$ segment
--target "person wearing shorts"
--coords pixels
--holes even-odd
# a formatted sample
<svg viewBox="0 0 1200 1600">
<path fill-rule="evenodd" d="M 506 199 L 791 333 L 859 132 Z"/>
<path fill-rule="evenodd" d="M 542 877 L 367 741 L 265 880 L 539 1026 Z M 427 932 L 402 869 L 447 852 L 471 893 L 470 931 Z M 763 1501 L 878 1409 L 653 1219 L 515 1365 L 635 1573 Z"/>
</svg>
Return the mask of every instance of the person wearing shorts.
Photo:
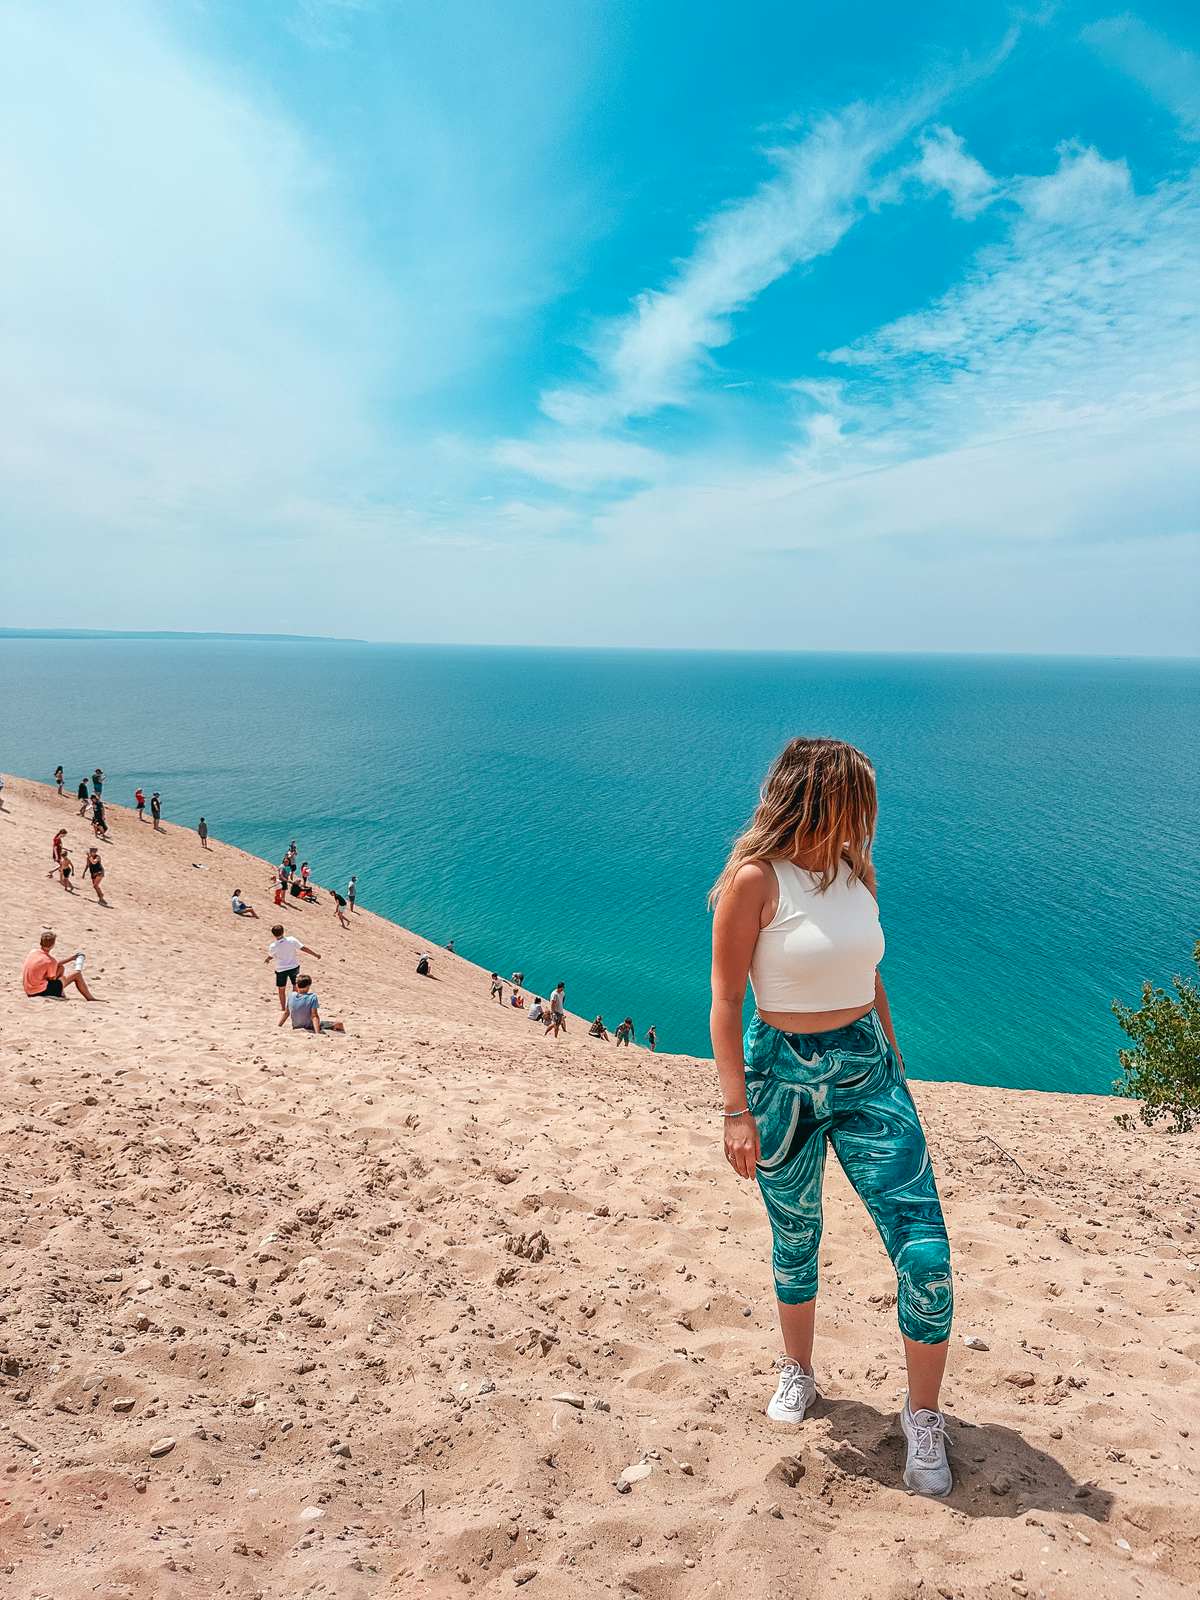
<svg viewBox="0 0 1200 1600">
<path fill-rule="evenodd" d="M 348 882 L 346 894 L 349 910 L 353 913 L 355 909 L 357 882 L 357 877 L 353 874 Z"/>
<path fill-rule="evenodd" d="M 154 791 L 151 796 L 150 805 L 153 827 L 155 831 L 161 831 L 160 827 L 161 813 L 161 799 L 158 791 Z"/>
<path fill-rule="evenodd" d="M 266 961 L 274 963 L 277 990 L 281 1012 L 287 1012 L 287 987 L 290 981 L 294 990 L 299 974 L 301 954 L 308 954 L 319 960 L 319 955 L 293 936 L 286 935 L 282 925 L 277 924 L 272 927 L 273 942 L 269 948 Z"/>
<path fill-rule="evenodd" d="M 66 998 L 66 988 L 76 987 L 85 1000 L 92 1001 L 96 999 L 87 986 L 78 967 L 70 973 L 65 972 L 65 966 L 52 953 L 56 938 L 54 932 L 46 931 L 41 935 L 39 947 L 27 956 L 23 965 L 22 978 L 24 991 L 29 997 Z"/>
<path fill-rule="evenodd" d="M 135 792 L 135 808 L 139 821 L 145 822 L 144 809 L 145 811 L 145 796 L 142 789 L 138 787 Z"/>
</svg>

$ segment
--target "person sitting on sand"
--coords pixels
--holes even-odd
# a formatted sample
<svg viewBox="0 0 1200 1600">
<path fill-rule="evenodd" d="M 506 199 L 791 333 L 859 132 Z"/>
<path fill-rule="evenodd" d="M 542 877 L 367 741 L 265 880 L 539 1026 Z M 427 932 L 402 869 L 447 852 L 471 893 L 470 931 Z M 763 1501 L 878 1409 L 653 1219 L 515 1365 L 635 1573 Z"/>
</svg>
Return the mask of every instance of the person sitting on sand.
<svg viewBox="0 0 1200 1600">
<path fill-rule="evenodd" d="M 589 1029 L 589 1036 L 607 1041 L 610 1037 L 604 1025 L 602 1015 L 598 1014 L 592 1023 Z"/>
<path fill-rule="evenodd" d="M 417 961 L 416 970 L 417 974 L 426 977 L 432 977 L 431 964 L 431 955 L 427 952 L 422 952 Z"/>
<path fill-rule="evenodd" d="M 629 1047 L 632 1041 L 635 1026 L 630 1018 L 626 1017 L 617 1027 L 614 1034 L 615 1045 Z"/>
<path fill-rule="evenodd" d="M 545 1013 L 545 1008 L 543 1000 L 540 996 L 535 996 L 534 1000 L 529 1009 L 528 1020 L 533 1023 L 538 1023 L 544 1021 Z"/>
<path fill-rule="evenodd" d="M 56 832 L 52 842 L 52 859 L 54 864 L 51 871 L 47 874 L 48 878 L 59 877 L 62 852 L 64 848 L 63 842 L 67 833 L 67 829 L 63 828 Z"/>
<path fill-rule="evenodd" d="M 772 1265 L 784 1353 L 778 1385 L 766 1409 L 772 1422 L 800 1425 L 817 1395 L 812 1361 L 821 1235 L 822 1182 L 828 1144 L 865 1204 L 896 1269 L 898 1319 L 909 1383 L 899 1420 L 908 1447 L 902 1481 L 914 1493 L 941 1497 L 953 1488 L 939 1397 L 952 1320 L 953 1290 L 947 1234 L 925 1137 L 913 1102 L 878 966 L 885 950 L 871 850 L 878 818 L 875 773 L 867 756 L 842 740 L 803 737 L 792 740 L 773 763 L 749 826 L 736 841 L 713 888 L 712 1043 L 722 1097 L 725 1158 L 740 1178 L 757 1179 L 773 1235 Z M 757 1008 L 743 1034 L 743 1012 L 748 978 Z"/>
<path fill-rule="evenodd" d="M 68 974 L 64 965 L 52 953 L 56 938 L 55 932 L 47 931 L 41 934 L 39 948 L 30 952 L 23 965 L 22 978 L 25 994 L 31 997 L 66 998 L 65 990 L 73 985 L 88 1002 L 97 1000 L 83 979 L 79 964 L 82 960 L 82 952 L 76 952 L 76 969 Z"/>
<path fill-rule="evenodd" d="M 286 1010 L 286 991 L 289 980 L 295 990 L 299 972 L 300 954 L 308 954 L 316 959 L 321 959 L 319 955 L 293 936 L 285 935 L 283 925 L 277 924 L 272 927 L 273 943 L 269 946 L 266 962 L 274 962 L 277 991 L 281 1010 Z"/>
<path fill-rule="evenodd" d="M 257 912 L 241 898 L 240 889 L 234 888 L 231 899 L 232 913 L 236 916 L 258 920 Z"/>
<path fill-rule="evenodd" d="M 510 997 L 510 1004 L 513 1008 L 524 1009 L 526 1003 L 524 997 L 519 990 L 514 988 L 511 992 Z"/>
<path fill-rule="evenodd" d="M 90 877 L 97 900 L 102 905 L 107 905 L 102 889 L 102 884 L 104 877 L 104 867 L 98 849 L 94 847 L 89 847 L 83 870 L 85 875 Z"/>
<path fill-rule="evenodd" d="M 345 910 L 347 903 L 346 898 L 336 891 L 332 891 L 335 914 L 342 928 L 349 928 L 350 924 L 345 914 Z"/>
<path fill-rule="evenodd" d="M 344 1024 L 339 1020 L 321 1020 L 319 1013 L 319 1004 L 317 995 L 311 991 L 311 976 L 302 973 L 296 980 L 295 991 L 288 999 L 286 1010 L 281 1014 L 278 1026 L 282 1026 L 290 1019 L 293 1028 L 319 1033 L 324 1032 L 345 1032 Z"/>
<path fill-rule="evenodd" d="M 496 1000 L 502 1005 L 504 1000 L 504 988 L 503 981 L 496 972 L 492 972 L 490 976 L 491 979 L 490 998 Z"/>
<path fill-rule="evenodd" d="M 59 865 L 59 880 L 66 891 L 74 894 L 74 888 L 71 880 L 74 874 L 74 868 L 68 851 L 65 846 L 60 850 Z"/>
</svg>

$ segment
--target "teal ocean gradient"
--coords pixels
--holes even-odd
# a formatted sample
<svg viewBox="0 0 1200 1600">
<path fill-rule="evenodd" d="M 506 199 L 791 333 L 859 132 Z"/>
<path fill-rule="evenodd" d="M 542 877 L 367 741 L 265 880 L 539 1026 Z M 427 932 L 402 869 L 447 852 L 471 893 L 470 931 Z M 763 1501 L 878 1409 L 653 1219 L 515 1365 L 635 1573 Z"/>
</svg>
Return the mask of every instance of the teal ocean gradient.
<svg viewBox="0 0 1200 1600">
<path fill-rule="evenodd" d="M 46 780 L 61 760 L 71 786 L 98 762 L 107 771 L 106 798 L 129 804 L 136 783 L 162 790 L 166 820 L 192 826 L 203 811 L 213 834 L 275 861 L 294 834 L 318 881 L 339 886 L 357 870 L 362 903 L 490 968 L 522 970 L 541 993 L 563 977 L 572 1010 L 657 1025 L 661 1049 L 707 1055 L 708 889 L 778 747 L 796 732 L 835 734 L 858 743 L 876 761 L 882 802 L 877 860 L 888 949 L 884 969 L 906 1059 L 913 1076 L 1056 1090 L 1107 1091 L 1121 1040 L 1108 1003 L 1187 968 L 1198 931 L 1196 774 L 1200 769 L 1200 666 L 1198 662 L 487 649 L 178 641 L 11 640 L 0 643 L 0 768 Z M 111 895 L 121 894 L 120 843 L 106 853 Z"/>
</svg>

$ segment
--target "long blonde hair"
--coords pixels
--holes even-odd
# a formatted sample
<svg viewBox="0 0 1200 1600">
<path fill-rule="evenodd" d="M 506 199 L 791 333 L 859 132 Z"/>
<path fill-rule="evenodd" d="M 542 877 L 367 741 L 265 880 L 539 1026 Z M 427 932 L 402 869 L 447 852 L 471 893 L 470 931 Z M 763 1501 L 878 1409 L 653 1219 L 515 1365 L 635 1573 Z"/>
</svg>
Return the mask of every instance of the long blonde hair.
<svg viewBox="0 0 1200 1600">
<path fill-rule="evenodd" d="M 877 800 L 874 770 L 869 759 L 854 746 L 836 739 L 795 737 L 774 761 L 763 785 L 758 806 L 746 830 L 736 839 L 724 868 L 709 894 L 709 906 L 714 905 L 744 863 L 770 859 L 791 859 L 801 854 L 816 862 L 811 868 L 822 892 L 834 881 L 842 860 L 849 860 L 851 880 L 866 878 L 877 817 Z"/>
</svg>

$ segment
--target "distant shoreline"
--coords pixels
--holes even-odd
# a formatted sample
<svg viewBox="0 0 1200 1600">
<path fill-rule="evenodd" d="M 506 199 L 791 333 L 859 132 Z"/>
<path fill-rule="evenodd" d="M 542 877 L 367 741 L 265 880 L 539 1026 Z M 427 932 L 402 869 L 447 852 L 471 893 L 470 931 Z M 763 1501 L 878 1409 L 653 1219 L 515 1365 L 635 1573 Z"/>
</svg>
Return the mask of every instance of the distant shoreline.
<svg viewBox="0 0 1200 1600">
<path fill-rule="evenodd" d="M 82 640 L 95 641 L 118 640 L 157 641 L 177 640 L 221 642 L 296 642 L 326 644 L 366 644 L 366 639 L 270 633 L 243 633 L 212 631 L 148 630 L 103 630 L 63 628 L 31 629 L 0 627 L 0 639 L 37 640 Z"/>
<path fill-rule="evenodd" d="M 496 653 L 539 655 L 654 657 L 725 657 L 751 659 L 808 657 L 830 660 L 963 661 L 1015 662 L 1055 664 L 1090 663 L 1109 665 L 1157 664 L 1195 669 L 1200 663 L 1200 655 L 1119 654 L 1083 655 L 1071 652 L 974 651 L 950 650 L 836 650 L 768 649 L 739 646 L 696 646 L 672 644 L 610 644 L 481 642 L 373 639 L 350 636 L 305 635 L 288 633 L 168 630 L 118 630 L 75 628 L 26 628 L 0 627 L 0 641 L 84 641 L 292 643 L 369 646 L 376 649 L 475 654 Z"/>
</svg>

